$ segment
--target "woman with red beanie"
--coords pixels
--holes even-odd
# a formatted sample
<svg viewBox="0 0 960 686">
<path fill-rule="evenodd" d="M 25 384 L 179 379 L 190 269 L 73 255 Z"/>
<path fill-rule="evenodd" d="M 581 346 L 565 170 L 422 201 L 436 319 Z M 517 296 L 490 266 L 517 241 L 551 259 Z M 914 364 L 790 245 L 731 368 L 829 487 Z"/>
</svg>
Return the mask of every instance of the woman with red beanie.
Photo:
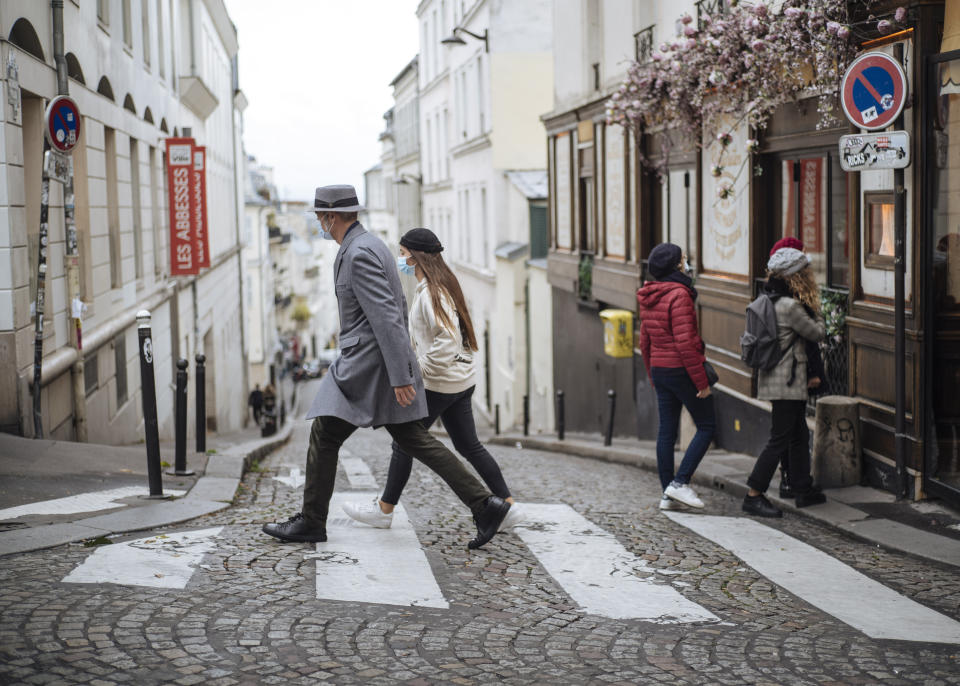
<svg viewBox="0 0 960 686">
<path fill-rule="evenodd" d="M 659 509 L 667 510 L 678 509 L 678 503 L 698 508 L 705 506 L 689 485 L 694 472 L 708 449 L 715 432 L 716 422 L 710 386 L 704 366 L 704 344 L 699 334 L 694 301 L 697 294 L 687 270 L 687 261 L 680 246 L 668 243 L 655 246 L 648 257 L 648 271 L 656 280 L 645 284 L 637 293 L 641 323 L 640 346 L 643 359 L 658 398 L 659 424 L 657 442 L 658 471 L 663 491 Z M 683 406 L 689 411 L 698 429 L 686 451 L 678 470 L 674 474 L 674 450 Z"/>
</svg>

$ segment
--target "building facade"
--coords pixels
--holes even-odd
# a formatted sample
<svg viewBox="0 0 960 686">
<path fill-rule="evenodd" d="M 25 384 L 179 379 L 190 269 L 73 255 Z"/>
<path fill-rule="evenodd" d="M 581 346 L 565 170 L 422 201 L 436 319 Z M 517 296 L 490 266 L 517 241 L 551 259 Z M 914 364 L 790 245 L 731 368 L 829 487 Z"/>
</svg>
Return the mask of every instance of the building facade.
<svg viewBox="0 0 960 686">
<path fill-rule="evenodd" d="M 239 428 L 246 420 L 245 322 L 241 310 L 243 279 L 240 226 L 243 209 L 241 114 L 245 104 L 236 75 L 237 37 L 222 0 L 191 2 L 152 0 L 70 1 L 63 3 L 64 53 L 70 96 L 79 104 L 83 135 L 73 154 L 78 258 L 67 259 L 63 187 L 50 183 L 40 411 L 43 436 L 116 444 L 143 439 L 138 337 L 134 314 L 143 309 L 151 310 L 160 436 L 173 437 L 173 385 L 178 357 L 189 359 L 192 374 L 196 354 L 205 354 L 207 427 L 213 430 Z M 38 279 L 44 107 L 58 92 L 50 3 L 14 0 L 0 4 L 0 58 L 3 64 L 4 93 L 0 133 L 5 141 L 0 182 L 0 341 L 0 381 L 7 390 L 0 401 L 0 427 L 6 431 L 33 436 L 32 406 L 33 348 Z M 206 173 L 210 266 L 195 277 L 170 278 L 169 235 L 164 138 L 185 134 L 208 148 Z M 78 345 L 74 314 L 82 321 L 82 349 Z M 68 284 L 75 265 L 77 281 Z"/>
<path fill-rule="evenodd" d="M 820 127 L 815 93 L 779 106 L 762 132 L 731 124 L 725 167 L 717 174 L 723 144 L 711 135 L 686 144 L 674 131 L 650 130 L 637 140 L 620 126 L 606 124 L 605 107 L 632 62 L 650 60 L 651 47 L 682 37 L 684 12 L 699 22 L 708 10 L 717 17 L 729 10 L 724 2 L 635 3 L 628 0 L 587 1 L 555 4 L 555 37 L 568 49 L 555 51 L 557 82 L 554 110 L 544 116 L 550 169 L 550 282 L 553 289 L 555 325 L 565 324 L 569 335 L 554 340 L 556 387 L 586 389 L 587 400 L 580 404 L 567 393 L 567 426 L 593 432 L 602 419 L 600 399 L 607 387 L 635 401 L 617 409 L 616 432 L 650 438 L 657 432 L 655 400 L 640 357 L 622 360 L 604 357 L 598 311 L 610 306 L 636 311 L 634 292 L 645 279 L 644 260 L 653 246 L 666 240 L 683 246 L 695 269 L 701 332 L 721 382 L 715 388 L 720 447 L 757 454 L 767 439 L 770 404 L 756 399 L 756 375 L 740 361 L 738 339 L 745 326 L 745 310 L 764 278 L 770 245 L 787 234 L 802 237 L 822 290 L 829 335 L 823 347 L 830 393 L 853 397 L 859 405 L 864 482 L 917 497 L 930 493 L 957 499 L 960 484 L 954 398 L 957 364 L 952 286 L 958 267 L 952 253 L 953 214 L 959 192 L 947 181 L 954 162 L 949 106 L 956 94 L 960 15 L 949 3 L 908 3 L 902 32 L 866 35 L 857 48 L 903 55 L 913 105 L 904 112 L 903 127 L 913 139 L 912 162 L 903 175 L 906 194 L 904 354 L 905 366 L 905 450 L 897 454 L 895 433 L 897 328 L 894 246 L 894 171 L 843 172 L 839 157 L 839 136 L 858 131 L 845 121 L 832 127 Z M 894 3 L 882 3 L 870 10 L 878 16 L 894 12 Z M 663 158 L 668 136 L 672 141 L 669 158 Z M 751 150 L 746 141 L 755 135 L 758 144 Z"/>
</svg>

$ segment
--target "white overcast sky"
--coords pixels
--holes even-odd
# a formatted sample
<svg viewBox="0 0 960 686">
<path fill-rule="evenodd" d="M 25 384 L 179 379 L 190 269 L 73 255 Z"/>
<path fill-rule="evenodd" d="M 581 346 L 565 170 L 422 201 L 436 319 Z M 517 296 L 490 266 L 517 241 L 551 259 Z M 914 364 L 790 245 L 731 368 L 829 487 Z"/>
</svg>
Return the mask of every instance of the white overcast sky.
<svg viewBox="0 0 960 686">
<path fill-rule="evenodd" d="M 417 0 L 225 0 L 228 12 L 237 29 L 239 45 L 239 80 L 249 104 L 244 114 L 244 143 L 246 152 L 274 169 L 275 182 L 282 199 L 313 201 L 315 186 L 339 183 L 352 183 L 363 198 L 362 173 L 379 162 L 380 144 L 377 137 L 384 127 L 383 115 L 392 104 L 390 82 L 417 53 L 419 40 L 416 14 Z"/>
</svg>

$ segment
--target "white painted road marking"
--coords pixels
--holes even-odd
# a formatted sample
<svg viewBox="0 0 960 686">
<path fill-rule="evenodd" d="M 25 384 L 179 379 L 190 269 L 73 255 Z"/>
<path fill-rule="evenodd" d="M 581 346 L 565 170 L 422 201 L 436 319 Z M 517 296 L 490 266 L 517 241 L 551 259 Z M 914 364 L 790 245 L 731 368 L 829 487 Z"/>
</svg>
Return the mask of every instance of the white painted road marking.
<svg viewBox="0 0 960 686">
<path fill-rule="evenodd" d="M 377 494 L 370 492 L 335 492 L 331 500 L 327 526 L 328 542 L 316 544 L 316 552 L 308 557 L 316 559 L 317 575 L 316 587 L 318 599 L 440 608 L 449 608 L 437 583 L 429 563 L 402 505 L 395 507 L 391 529 L 379 529 L 360 524 L 341 513 L 344 501 L 373 499 Z"/>
<path fill-rule="evenodd" d="M 200 530 L 179 532 L 100 546 L 82 563 L 62 580 L 66 583 L 112 583 L 121 585 L 179 589 L 185 588 L 197 566 L 205 555 L 213 550 L 213 539 L 221 533 L 222 526 Z"/>
<path fill-rule="evenodd" d="M 645 562 L 627 551 L 614 536 L 595 525 L 566 504 L 523 504 L 528 519 L 513 530 L 524 542 L 544 567 L 559 584 L 586 612 L 616 619 L 643 619 L 663 623 L 716 622 L 720 619 L 701 606 L 686 599 L 671 586 L 652 582 L 636 576 L 634 569 L 645 567 Z"/>
<path fill-rule="evenodd" d="M 340 461 L 345 471 L 351 487 L 356 488 L 377 488 L 377 484 L 368 466 L 361 458 L 353 457 L 345 457 L 341 456 Z"/>
<path fill-rule="evenodd" d="M 665 512 L 669 518 L 730 551 L 766 578 L 826 613 L 874 638 L 956 644 L 960 642 L 960 623 L 922 605 L 871 579 L 827 554 L 782 532 L 749 519 Z"/>
<path fill-rule="evenodd" d="M 300 467 L 291 467 L 289 476 L 284 477 L 276 476 L 273 479 L 285 484 L 294 489 L 304 486 L 305 480 L 305 475 L 302 474 Z"/>
<path fill-rule="evenodd" d="M 7 520 L 29 515 L 61 515 L 91 512 L 125 506 L 125 504 L 113 502 L 119 499 L 149 495 L 149 487 L 122 487 L 103 491 L 99 491 L 32 503 L 0 510 L 0 520 Z M 186 491 L 178 490 L 167 490 L 164 495 L 177 496 L 183 495 Z"/>
</svg>

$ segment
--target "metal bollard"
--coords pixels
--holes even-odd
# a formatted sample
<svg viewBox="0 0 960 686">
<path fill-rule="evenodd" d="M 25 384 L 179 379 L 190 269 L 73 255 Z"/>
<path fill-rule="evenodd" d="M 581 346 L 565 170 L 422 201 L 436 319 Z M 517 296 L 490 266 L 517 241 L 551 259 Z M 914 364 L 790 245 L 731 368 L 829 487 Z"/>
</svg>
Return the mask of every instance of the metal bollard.
<svg viewBox="0 0 960 686">
<path fill-rule="evenodd" d="M 565 413 L 564 393 L 563 389 L 556 392 L 556 423 L 558 439 L 560 441 L 564 440 L 565 422 L 564 411 Z"/>
<path fill-rule="evenodd" d="M 529 436 L 529 396 L 525 395 L 523 398 L 523 436 Z"/>
<path fill-rule="evenodd" d="M 495 407 L 495 435 L 500 435 L 500 407 L 498 403 Z"/>
<path fill-rule="evenodd" d="M 205 453 L 206 449 L 206 423 L 205 400 L 205 355 L 199 353 L 195 356 L 196 364 L 196 368 L 195 372 L 196 378 L 195 382 L 196 386 L 195 398 L 196 404 L 196 414 L 195 418 L 196 424 L 196 453 Z"/>
<path fill-rule="evenodd" d="M 609 416 L 604 439 L 604 446 L 610 446 L 612 442 L 616 404 L 616 394 L 615 390 L 611 389 L 607 392 L 609 411 Z"/>
<path fill-rule="evenodd" d="M 145 309 L 137 313 L 141 377 L 141 391 L 147 458 L 148 477 L 150 498 L 163 498 L 157 413 L 155 381 L 153 363 L 153 350 L 151 328 L 151 313 Z"/>
<path fill-rule="evenodd" d="M 172 471 L 168 470 L 166 474 L 181 476 L 191 475 L 195 472 L 187 470 L 186 461 L 187 426 L 187 408 L 188 360 L 180 358 L 177 363 L 175 399 L 175 465 Z"/>
</svg>

